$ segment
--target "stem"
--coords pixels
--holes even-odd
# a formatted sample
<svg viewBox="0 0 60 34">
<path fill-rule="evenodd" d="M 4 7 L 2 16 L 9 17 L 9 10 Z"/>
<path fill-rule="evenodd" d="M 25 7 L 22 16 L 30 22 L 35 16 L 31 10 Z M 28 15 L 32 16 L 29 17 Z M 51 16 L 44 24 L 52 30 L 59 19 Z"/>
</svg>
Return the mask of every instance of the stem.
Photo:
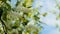
<svg viewBox="0 0 60 34">
<path fill-rule="evenodd" d="M 7 34 L 7 31 L 6 26 L 2 20 L 1 19 L 3 29 L 5 34 Z"/>
</svg>

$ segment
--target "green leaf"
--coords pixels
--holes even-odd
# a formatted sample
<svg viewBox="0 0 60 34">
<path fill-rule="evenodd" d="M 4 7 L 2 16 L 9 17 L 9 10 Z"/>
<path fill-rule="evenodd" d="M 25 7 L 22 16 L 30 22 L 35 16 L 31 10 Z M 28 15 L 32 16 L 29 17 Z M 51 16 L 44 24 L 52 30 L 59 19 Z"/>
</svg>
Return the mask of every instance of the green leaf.
<svg viewBox="0 0 60 34">
<path fill-rule="evenodd" d="M 18 6 L 20 2 L 18 1 L 17 0 L 16 6 Z"/>
<path fill-rule="evenodd" d="M 33 0 L 25 0 L 25 2 L 23 4 L 24 8 L 25 7 L 31 8 Z"/>
<path fill-rule="evenodd" d="M 5 2 L 8 0 L 0 0 L 0 1 Z"/>
<path fill-rule="evenodd" d="M 25 26 L 27 25 L 29 21 L 26 19 L 24 19 L 22 24 Z"/>
<path fill-rule="evenodd" d="M 19 27 L 20 23 L 19 25 L 19 20 L 15 20 L 17 21 L 13 24 L 12 28 L 17 29 L 15 28 Z"/>
<path fill-rule="evenodd" d="M 10 4 L 6 3 L 6 7 L 9 7 L 6 9 L 11 9 L 11 8 Z"/>
<path fill-rule="evenodd" d="M 7 0 L 10 1 L 11 3 L 11 0 Z"/>
<path fill-rule="evenodd" d="M 37 20 L 38 20 L 40 19 L 41 18 L 36 15 L 34 15 L 34 19 Z"/>
<path fill-rule="evenodd" d="M 60 5 L 58 5 L 58 9 L 60 9 Z"/>
<path fill-rule="evenodd" d="M 59 13 L 56 19 L 60 19 L 60 13 Z"/>
<path fill-rule="evenodd" d="M 44 17 L 48 14 L 46 13 L 45 13 L 41 15 L 45 16 Z"/>
</svg>

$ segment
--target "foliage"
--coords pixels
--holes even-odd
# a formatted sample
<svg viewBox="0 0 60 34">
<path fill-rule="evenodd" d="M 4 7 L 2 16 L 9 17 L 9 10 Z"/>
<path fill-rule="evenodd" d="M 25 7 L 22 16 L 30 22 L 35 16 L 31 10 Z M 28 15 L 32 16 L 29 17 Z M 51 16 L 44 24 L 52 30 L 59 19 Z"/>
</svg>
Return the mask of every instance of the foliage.
<svg viewBox="0 0 60 34">
<path fill-rule="evenodd" d="M 16 7 L 15 8 L 10 8 L 12 7 L 11 4 L 7 3 L 7 1 L 11 2 L 11 0 L 0 0 L 0 20 L 1 22 L 0 23 L 2 24 L 0 25 L 2 29 L 0 29 L 0 33 L 3 33 L 4 34 L 5 33 L 5 34 L 38 34 L 40 30 L 41 31 L 42 30 L 42 27 L 41 26 L 38 27 L 38 23 L 40 23 L 40 15 L 38 11 L 37 8 L 34 9 L 32 7 L 33 0 L 17 0 Z M 2 32 L 1 30 L 3 30 Z M 1 25 L 2 25 L 2 26 Z"/>
</svg>

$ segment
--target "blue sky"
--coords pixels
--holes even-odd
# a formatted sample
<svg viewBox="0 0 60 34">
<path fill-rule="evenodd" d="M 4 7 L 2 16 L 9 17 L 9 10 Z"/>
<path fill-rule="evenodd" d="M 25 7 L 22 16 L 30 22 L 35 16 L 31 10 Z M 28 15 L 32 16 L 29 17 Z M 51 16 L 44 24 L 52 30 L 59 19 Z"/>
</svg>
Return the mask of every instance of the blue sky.
<svg viewBox="0 0 60 34">
<path fill-rule="evenodd" d="M 15 0 L 11 0 L 11 4 L 14 8 L 17 1 Z"/>
<path fill-rule="evenodd" d="M 55 19 L 57 15 L 58 15 L 60 11 L 57 7 L 55 0 L 36 0 L 34 1 L 32 6 L 34 7 L 32 8 L 39 8 L 40 13 L 42 14 L 46 12 L 49 14 L 45 17 L 44 18 L 41 14 L 41 21 L 47 24 L 47 25 L 42 26 L 44 27 L 44 28 L 42 32 L 42 34 L 60 34 L 58 30 L 55 26 L 56 22 L 58 24 L 60 24 L 60 20 L 57 20 Z M 11 5 L 12 3 L 13 8 L 16 2 L 16 0 L 12 0 Z M 58 0 L 57 1 L 57 3 L 60 3 L 60 1 Z M 53 14 L 53 12 L 56 12 L 56 14 Z M 42 7 L 43 8 L 40 7 L 41 5 Z"/>
</svg>

